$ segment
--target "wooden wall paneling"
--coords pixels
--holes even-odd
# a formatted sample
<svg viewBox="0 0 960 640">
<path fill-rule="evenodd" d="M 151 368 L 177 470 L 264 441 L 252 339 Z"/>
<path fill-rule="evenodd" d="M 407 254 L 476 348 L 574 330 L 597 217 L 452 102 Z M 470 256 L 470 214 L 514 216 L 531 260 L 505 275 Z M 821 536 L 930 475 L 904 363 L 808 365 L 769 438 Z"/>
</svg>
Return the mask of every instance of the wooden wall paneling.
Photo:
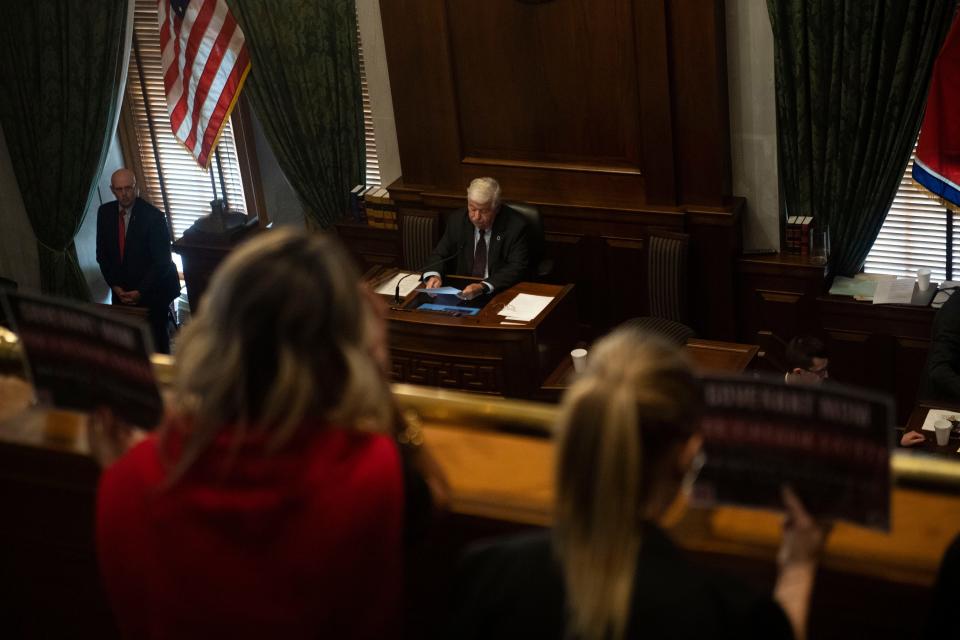
<svg viewBox="0 0 960 640">
<path fill-rule="evenodd" d="M 527 166 L 550 168 L 576 167 L 604 173 L 606 169 L 640 171 L 639 129 L 639 103 L 631 0 L 606 0 L 602 11 L 592 10 L 593 0 L 570 0 L 541 5 L 481 0 L 447 0 L 447 17 L 464 161 L 485 160 L 508 166 L 517 162 Z M 483 34 L 496 34 L 496 42 L 485 41 Z M 591 82 L 584 82 L 582 72 L 589 68 Z"/>
<path fill-rule="evenodd" d="M 393 267 L 401 267 L 401 250 L 399 234 L 397 230 L 378 228 L 355 223 L 339 223 L 335 227 L 337 233 L 353 258 L 358 269 L 363 274 L 373 266 Z"/>
<path fill-rule="evenodd" d="M 545 236 L 545 255 L 553 260 L 553 269 L 548 279 L 551 283 L 560 284 L 574 283 L 576 288 L 576 298 L 577 320 L 580 325 L 592 325 L 592 317 L 596 299 L 593 292 L 593 281 L 590 258 L 590 239 L 578 234 L 557 233 L 547 232 Z"/>
<path fill-rule="evenodd" d="M 893 358 L 893 343 L 889 336 L 874 334 L 867 331 L 843 330 L 827 327 L 825 330 L 826 346 L 829 356 L 830 376 L 833 381 L 867 388 L 887 394 L 893 395 L 895 384 L 890 364 Z"/>
<path fill-rule="evenodd" d="M 690 316 L 695 328 L 703 337 L 732 341 L 736 339 L 736 271 L 737 259 L 740 253 L 741 233 L 740 215 L 744 202 L 742 198 L 732 199 L 730 208 L 720 209 L 701 208 L 688 210 L 687 232 L 690 236 Z"/>
<path fill-rule="evenodd" d="M 833 354 L 834 340 L 829 340 L 831 376 L 848 383 L 867 387 L 893 396 L 896 402 L 896 414 L 899 425 L 905 424 L 916 401 L 917 386 L 924 370 L 935 310 L 928 307 L 915 307 L 896 305 L 874 305 L 839 296 L 822 296 L 817 301 L 818 315 L 827 335 L 868 334 L 871 338 L 857 349 L 851 344 L 837 344 L 838 354 Z"/>
<path fill-rule="evenodd" d="M 638 83 L 640 102 L 642 163 L 646 199 L 648 203 L 673 205 L 677 203 L 676 163 L 671 102 L 670 71 L 667 37 L 667 18 L 664 0 L 643 0 L 634 3 Z"/>
<path fill-rule="evenodd" d="M 450 53 L 450 41 L 447 26 L 447 10 L 443 0 L 382 0 L 380 6 L 385 45 L 387 53 L 400 157 L 405 181 L 413 184 L 459 186 L 461 182 L 460 162 L 462 158 Z M 491 34 L 475 34 L 473 40 L 481 39 L 489 46 L 495 46 L 496 40 Z"/>
<path fill-rule="evenodd" d="M 721 206 L 730 194 L 728 133 L 722 1 L 716 0 L 670 3 L 663 0 L 611 0 L 605 3 L 582 0 L 549 3 L 491 2 L 484 0 L 395 0 L 380 2 L 404 176 L 398 183 L 457 190 L 478 175 L 496 175 L 512 198 L 532 200 L 553 195 L 556 202 L 613 206 L 678 203 L 676 174 L 690 152 L 692 165 L 683 169 L 692 203 Z"/>
<path fill-rule="evenodd" d="M 820 334 L 821 330 L 816 303 L 816 298 L 824 292 L 824 266 L 813 265 L 797 256 L 764 256 L 760 257 L 741 258 L 738 263 L 738 341 L 750 343 L 757 341 L 757 331 L 769 331 L 786 342 L 796 335 Z"/>
<path fill-rule="evenodd" d="M 668 28 L 670 47 L 674 122 L 679 194 L 679 201 L 684 204 L 723 206 L 731 192 L 731 171 L 725 42 L 725 16 L 722 1 L 674 0 L 668 4 Z"/>
<path fill-rule="evenodd" d="M 637 239 L 602 237 L 600 251 L 606 277 L 602 283 L 598 283 L 593 306 L 595 310 L 595 326 L 611 328 L 628 319 L 646 315 L 648 311 L 648 291 L 645 270 L 647 240 Z"/>
</svg>

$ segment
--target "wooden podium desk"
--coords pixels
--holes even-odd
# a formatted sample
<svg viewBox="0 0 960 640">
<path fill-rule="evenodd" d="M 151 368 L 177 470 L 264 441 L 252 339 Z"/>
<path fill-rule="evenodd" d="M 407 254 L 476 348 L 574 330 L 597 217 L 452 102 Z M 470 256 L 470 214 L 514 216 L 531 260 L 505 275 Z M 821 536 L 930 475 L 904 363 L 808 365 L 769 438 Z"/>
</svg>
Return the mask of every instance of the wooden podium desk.
<svg viewBox="0 0 960 640">
<path fill-rule="evenodd" d="M 695 372 L 699 374 L 720 373 L 740 373 L 752 367 L 759 349 L 758 345 L 744 344 L 692 338 L 686 342 L 685 351 Z M 535 399 L 544 402 L 557 403 L 573 378 L 572 358 L 564 357 L 546 379 Z"/>
<path fill-rule="evenodd" d="M 392 306 L 388 312 L 393 381 L 432 387 L 442 387 L 528 399 L 537 392 L 543 382 L 575 345 L 577 324 L 573 285 L 564 286 L 525 282 L 498 293 L 474 316 L 455 316 L 412 309 L 417 293 L 410 293 L 401 305 Z M 533 321 L 521 323 L 508 321 L 498 313 L 519 293 L 553 297 L 552 301 Z"/>
</svg>

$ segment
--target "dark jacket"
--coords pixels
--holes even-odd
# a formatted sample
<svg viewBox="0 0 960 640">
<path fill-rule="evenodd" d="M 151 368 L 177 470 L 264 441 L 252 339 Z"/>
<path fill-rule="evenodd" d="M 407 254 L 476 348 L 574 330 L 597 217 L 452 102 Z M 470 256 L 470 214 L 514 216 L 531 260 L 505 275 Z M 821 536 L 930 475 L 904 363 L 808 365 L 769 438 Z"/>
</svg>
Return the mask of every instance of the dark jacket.
<svg viewBox="0 0 960 640">
<path fill-rule="evenodd" d="M 918 395 L 918 400 L 960 403 L 960 296 L 956 291 L 948 299 L 934 317 L 931 335 L 931 344 Z"/>
<path fill-rule="evenodd" d="M 486 280 L 498 291 L 508 288 L 528 277 L 529 267 L 528 227 L 524 216 L 506 205 L 501 205 L 492 227 L 488 257 L 488 268 L 489 276 Z M 465 208 L 456 211 L 448 217 L 444 234 L 425 265 L 425 271 L 437 271 L 443 276 L 450 274 L 468 275 L 472 273 L 474 258 L 474 228 Z"/>
<path fill-rule="evenodd" d="M 757 595 L 731 579 L 711 575 L 688 563 L 683 553 L 655 525 L 645 524 L 633 591 L 631 612 L 626 638 L 684 639 L 749 638 L 765 639 L 792 638 L 792 630 L 784 612 L 769 596 Z M 454 619 L 449 637 L 461 639 L 480 638 L 568 638 L 565 627 L 565 590 L 560 566 L 554 556 L 549 531 L 515 537 L 473 548 L 461 563 L 454 599 Z"/>
<path fill-rule="evenodd" d="M 127 222 L 128 227 L 125 238 L 124 259 L 120 260 L 118 218 L 119 206 L 117 201 L 108 202 L 98 209 L 96 256 L 103 276 L 110 287 L 119 286 L 126 290 L 138 290 L 141 295 L 140 307 L 164 308 L 181 292 L 176 268 L 171 259 L 169 233 L 164 213 L 138 197 Z"/>
</svg>

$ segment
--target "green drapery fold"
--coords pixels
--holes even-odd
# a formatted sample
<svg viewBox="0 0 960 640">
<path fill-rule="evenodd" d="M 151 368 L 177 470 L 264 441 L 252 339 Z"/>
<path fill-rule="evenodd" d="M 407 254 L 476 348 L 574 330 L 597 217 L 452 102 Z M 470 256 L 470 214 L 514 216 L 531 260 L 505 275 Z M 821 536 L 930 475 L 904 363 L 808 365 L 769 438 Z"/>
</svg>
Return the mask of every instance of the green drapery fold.
<svg viewBox="0 0 960 640">
<path fill-rule="evenodd" d="M 280 3 L 270 0 L 228 0 L 228 4 L 244 32 L 253 65 L 245 88 L 283 172 L 305 207 L 308 224 L 325 230 L 349 211 L 349 191 L 365 179 L 365 141 L 357 43 L 357 28 L 355 6 L 353 0 L 290 0 Z"/>
<path fill-rule="evenodd" d="M 128 0 L 36 0 L 6 4 L 0 27 L 0 119 L 26 211 L 37 240 L 42 291 L 89 301 L 90 291 L 78 263 L 73 240 L 80 227 L 113 133 L 108 130 L 115 120 L 122 71 Z"/>
<path fill-rule="evenodd" d="M 787 215 L 812 215 L 819 228 L 829 228 L 832 248 L 829 264 L 830 274 L 851 276 L 860 270 L 878 234 L 898 188 L 920 126 L 932 66 L 951 23 L 956 0 L 767 0 L 775 47 L 776 98 L 780 180 Z"/>
</svg>

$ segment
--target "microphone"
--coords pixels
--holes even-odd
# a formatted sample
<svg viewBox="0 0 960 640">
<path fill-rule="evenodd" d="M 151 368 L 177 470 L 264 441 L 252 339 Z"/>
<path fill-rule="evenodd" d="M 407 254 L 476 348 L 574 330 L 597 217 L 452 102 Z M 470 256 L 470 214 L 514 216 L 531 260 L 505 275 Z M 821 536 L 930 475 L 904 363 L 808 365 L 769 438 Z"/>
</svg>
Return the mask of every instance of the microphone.
<svg viewBox="0 0 960 640">
<path fill-rule="evenodd" d="M 451 255 L 426 265 L 420 270 L 406 274 L 398 280 L 395 291 L 394 304 L 400 304 L 400 285 L 404 279 L 416 273 L 420 273 L 422 278 L 422 273 L 428 270 L 436 268 L 444 264 L 450 260 L 458 256 L 463 247 L 463 243 L 457 246 L 457 250 Z"/>
</svg>

